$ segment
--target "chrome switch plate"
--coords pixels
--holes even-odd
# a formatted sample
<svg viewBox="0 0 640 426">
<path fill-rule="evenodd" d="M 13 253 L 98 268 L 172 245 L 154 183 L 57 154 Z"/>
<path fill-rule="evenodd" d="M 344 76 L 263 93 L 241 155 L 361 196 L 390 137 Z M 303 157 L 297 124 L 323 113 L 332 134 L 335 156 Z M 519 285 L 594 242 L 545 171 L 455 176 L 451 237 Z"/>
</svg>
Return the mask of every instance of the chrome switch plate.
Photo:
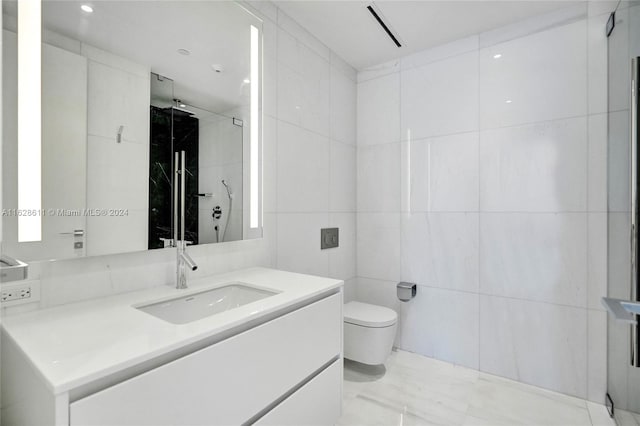
<svg viewBox="0 0 640 426">
<path fill-rule="evenodd" d="M 332 248 L 339 247 L 339 228 L 322 228 L 321 231 L 321 250 Z"/>
</svg>

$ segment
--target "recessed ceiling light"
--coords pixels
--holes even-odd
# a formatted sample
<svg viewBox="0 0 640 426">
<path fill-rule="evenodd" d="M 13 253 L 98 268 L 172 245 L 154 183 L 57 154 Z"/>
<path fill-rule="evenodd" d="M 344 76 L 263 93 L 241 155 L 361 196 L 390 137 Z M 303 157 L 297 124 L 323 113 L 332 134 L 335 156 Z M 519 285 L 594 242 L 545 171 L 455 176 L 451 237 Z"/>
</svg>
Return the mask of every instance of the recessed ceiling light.
<svg viewBox="0 0 640 426">
<path fill-rule="evenodd" d="M 191 54 L 191 52 L 190 51 L 186 49 L 180 48 L 181 49 L 177 49 L 177 53 L 181 54 L 182 55 L 187 56 Z"/>
<path fill-rule="evenodd" d="M 247 77 L 247 79 L 245 79 L 244 78 L 243 83 L 248 84 L 250 83 L 250 81 Z"/>
<path fill-rule="evenodd" d="M 512 103 L 512 100 L 507 100 L 504 102 L 508 104 Z"/>
<path fill-rule="evenodd" d="M 182 104 L 181 102 L 180 107 L 185 108 L 186 106 L 186 104 Z"/>
<path fill-rule="evenodd" d="M 494 55 L 493 56 L 494 59 L 498 59 L 502 57 L 502 54 L 499 53 Z"/>
<path fill-rule="evenodd" d="M 214 71 L 218 73 L 220 73 L 224 70 L 223 69 L 222 65 L 218 64 L 212 64 L 211 66 Z"/>
<path fill-rule="evenodd" d="M 81 10 L 87 13 L 91 13 L 93 12 L 93 8 L 91 6 L 84 4 L 85 5 L 81 5 Z"/>
</svg>

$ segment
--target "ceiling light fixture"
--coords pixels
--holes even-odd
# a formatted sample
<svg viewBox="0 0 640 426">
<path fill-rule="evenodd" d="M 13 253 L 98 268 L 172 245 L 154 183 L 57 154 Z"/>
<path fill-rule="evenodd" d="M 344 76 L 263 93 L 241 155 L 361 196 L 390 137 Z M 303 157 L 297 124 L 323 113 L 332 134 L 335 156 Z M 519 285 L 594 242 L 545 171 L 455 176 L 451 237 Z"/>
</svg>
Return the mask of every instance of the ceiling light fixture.
<svg viewBox="0 0 640 426">
<path fill-rule="evenodd" d="M 384 20 L 382 14 L 378 8 L 372 3 L 365 7 L 371 14 L 377 22 L 391 39 L 395 45 L 399 48 L 402 46 L 401 42 L 392 29 Z"/>
<path fill-rule="evenodd" d="M 189 50 L 182 48 L 178 49 L 177 48 L 177 53 L 178 53 L 185 56 L 188 56 L 192 53 Z"/>
<path fill-rule="evenodd" d="M 506 100 L 505 103 L 508 104 L 512 103 L 512 100 Z"/>
<path fill-rule="evenodd" d="M 250 80 L 247 78 L 243 80 L 243 83 L 248 84 L 250 83 Z"/>
<path fill-rule="evenodd" d="M 84 4 L 82 5 L 81 6 L 81 10 L 87 13 L 92 13 L 94 11 L 92 7 L 90 5 Z"/>
<path fill-rule="evenodd" d="M 211 66 L 213 70 L 217 73 L 220 73 L 224 70 L 223 69 L 222 65 L 218 64 L 212 64 Z"/>
<path fill-rule="evenodd" d="M 499 53 L 494 55 L 493 56 L 494 59 L 498 59 L 502 57 L 502 54 Z"/>
</svg>

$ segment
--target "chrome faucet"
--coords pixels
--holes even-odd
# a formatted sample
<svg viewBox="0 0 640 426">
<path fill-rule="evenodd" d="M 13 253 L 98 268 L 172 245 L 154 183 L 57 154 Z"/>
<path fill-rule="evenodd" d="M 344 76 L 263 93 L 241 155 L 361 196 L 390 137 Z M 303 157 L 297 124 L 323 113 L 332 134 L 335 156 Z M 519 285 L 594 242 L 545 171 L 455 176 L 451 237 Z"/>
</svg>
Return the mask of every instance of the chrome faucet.
<svg viewBox="0 0 640 426">
<path fill-rule="evenodd" d="M 186 242 L 183 240 L 177 242 L 177 274 L 176 289 L 184 289 L 188 288 L 187 283 L 187 266 L 191 271 L 195 271 L 198 267 L 194 261 L 189 255 L 186 251 Z"/>
<path fill-rule="evenodd" d="M 186 195 L 185 191 L 186 181 L 186 159 L 185 150 L 175 154 L 175 168 L 174 191 L 174 239 L 177 251 L 176 289 L 187 289 L 187 266 L 192 271 L 196 270 L 198 266 L 186 251 L 185 230 L 185 201 Z M 180 233 L 178 233 L 178 202 L 180 207 Z"/>
</svg>

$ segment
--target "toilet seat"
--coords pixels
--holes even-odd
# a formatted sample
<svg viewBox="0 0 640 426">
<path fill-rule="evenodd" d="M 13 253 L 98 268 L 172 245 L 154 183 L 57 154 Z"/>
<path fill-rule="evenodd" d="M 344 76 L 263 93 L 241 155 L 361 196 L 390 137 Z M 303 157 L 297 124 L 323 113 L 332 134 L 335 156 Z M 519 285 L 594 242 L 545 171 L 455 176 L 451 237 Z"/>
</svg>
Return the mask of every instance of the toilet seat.
<svg viewBox="0 0 640 426">
<path fill-rule="evenodd" d="M 373 328 L 382 328 L 392 326 L 397 322 L 397 315 L 394 310 L 384 307 L 353 301 L 344 304 L 344 322 L 347 323 L 359 326 Z"/>
</svg>

